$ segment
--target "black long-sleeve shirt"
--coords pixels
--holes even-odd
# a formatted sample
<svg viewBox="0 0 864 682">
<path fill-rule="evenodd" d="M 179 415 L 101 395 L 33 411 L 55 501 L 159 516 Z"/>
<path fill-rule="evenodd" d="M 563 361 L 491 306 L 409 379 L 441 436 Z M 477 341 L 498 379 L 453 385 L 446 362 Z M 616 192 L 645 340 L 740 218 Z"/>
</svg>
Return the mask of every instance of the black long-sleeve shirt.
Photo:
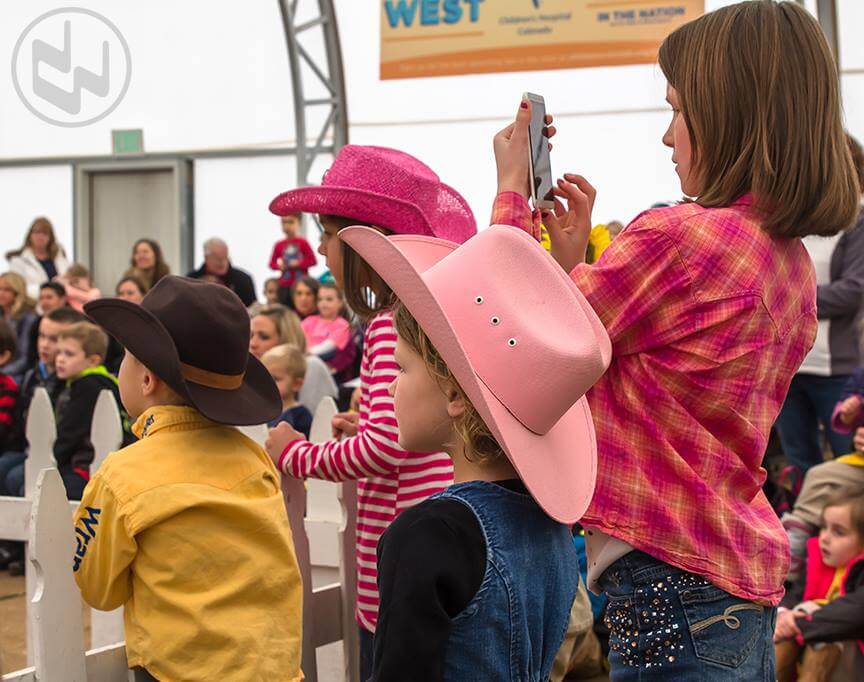
<svg viewBox="0 0 864 682">
<path fill-rule="evenodd" d="M 414 682 L 436 682 L 443 679 L 445 654 L 452 627 L 452 619 L 464 610 L 474 598 L 482 583 L 486 568 L 486 543 L 482 529 L 474 513 L 461 502 L 444 497 L 425 501 L 401 513 L 382 536 L 378 549 L 378 582 L 380 597 L 379 617 L 375 637 L 372 681 L 376 682 L 403 681 L 410 678 Z M 510 490 L 527 492 L 522 482 L 516 479 L 494 482 Z"/>
</svg>

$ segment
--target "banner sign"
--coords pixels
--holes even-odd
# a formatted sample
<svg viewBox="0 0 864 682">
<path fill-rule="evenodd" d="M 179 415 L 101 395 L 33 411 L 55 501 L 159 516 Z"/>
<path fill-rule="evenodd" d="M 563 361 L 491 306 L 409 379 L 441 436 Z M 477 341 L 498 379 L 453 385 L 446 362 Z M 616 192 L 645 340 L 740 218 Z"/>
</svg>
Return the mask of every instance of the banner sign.
<svg viewBox="0 0 864 682">
<path fill-rule="evenodd" d="M 704 13 L 704 0 L 495 0 L 382 0 L 381 21 L 381 79 L 391 79 L 532 70 L 543 70 L 655 62 L 660 43 L 669 32 Z"/>
</svg>

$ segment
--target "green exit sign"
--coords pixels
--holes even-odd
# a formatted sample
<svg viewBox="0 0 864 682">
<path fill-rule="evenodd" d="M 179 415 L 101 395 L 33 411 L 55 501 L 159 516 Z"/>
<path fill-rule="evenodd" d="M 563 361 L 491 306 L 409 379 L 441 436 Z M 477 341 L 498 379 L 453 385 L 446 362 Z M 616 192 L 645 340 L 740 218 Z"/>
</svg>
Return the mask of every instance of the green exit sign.
<svg viewBox="0 0 864 682">
<path fill-rule="evenodd" d="M 143 141 L 143 129 L 132 129 L 130 130 L 112 130 L 112 146 L 114 154 L 140 154 L 144 152 Z"/>
</svg>

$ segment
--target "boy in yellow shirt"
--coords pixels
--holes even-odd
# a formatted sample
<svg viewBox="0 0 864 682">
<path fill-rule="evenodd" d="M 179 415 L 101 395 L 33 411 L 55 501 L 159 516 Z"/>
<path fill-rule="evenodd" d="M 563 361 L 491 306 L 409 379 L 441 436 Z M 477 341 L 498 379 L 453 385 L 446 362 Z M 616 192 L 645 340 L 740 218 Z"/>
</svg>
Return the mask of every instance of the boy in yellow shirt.
<svg viewBox="0 0 864 682">
<path fill-rule="evenodd" d="M 165 277 L 151 291 L 139 306 L 120 299 L 101 299 L 87 304 L 84 311 L 127 349 L 118 377 L 122 401 L 133 420 L 138 442 L 110 455 L 89 482 L 76 516 L 73 571 L 86 603 L 106 611 L 124 605 L 127 661 L 141 680 L 301 680 L 301 581 L 277 472 L 264 450 L 231 426 L 264 423 L 279 416 L 281 404 L 278 390 L 264 366 L 249 354 L 249 315 L 235 294 L 223 286 L 177 277 Z"/>
</svg>

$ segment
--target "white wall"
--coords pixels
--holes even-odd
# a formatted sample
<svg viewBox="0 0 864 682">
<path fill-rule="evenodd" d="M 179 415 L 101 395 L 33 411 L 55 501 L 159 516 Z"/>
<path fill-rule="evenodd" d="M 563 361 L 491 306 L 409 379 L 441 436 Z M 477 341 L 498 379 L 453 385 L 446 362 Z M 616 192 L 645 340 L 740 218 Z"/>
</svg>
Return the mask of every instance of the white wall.
<svg viewBox="0 0 864 682">
<path fill-rule="evenodd" d="M 73 230 L 72 181 L 71 167 L 58 165 L 14 168 L 0 168 L 0 272 L 5 271 L 8 264 L 2 257 L 8 250 L 20 247 L 27 230 L 35 217 L 42 215 L 49 217 L 54 225 L 58 239 L 71 257 L 72 254 Z"/>
<path fill-rule="evenodd" d="M 345 63 L 351 142 L 397 146 L 419 156 L 466 196 L 481 226 L 487 222 L 495 187 L 491 141 L 493 134 L 510 120 L 525 89 L 543 93 L 560 129 L 553 153 L 554 171 L 581 171 L 599 188 L 595 220 L 630 219 L 653 202 L 677 198 L 680 192 L 670 161 L 671 153 L 659 142 L 668 118 L 664 98 L 665 80 L 654 65 L 386 81 L 378 80 L 379 20 L 377 3 L 336 0 Z M 0 158 L 108 153 L 111 128 L 142 127 L 148 152 L 293 143 L 294 131 L 287 57 L 276 0 L 224 3 L 196 0 L 147 2 L 94 0 L 61 3 L 91 8 L 113 19 L 129 42 L 133 60 L 133 80 L 124 102 L 103 121 L 82 129 L 59 128 L 42 122 L 24 109 L 11 86 L 10 69 L 0 69 Z M 196 165 L 196 261 L 200 260 L 200 244 L 212 234 L 228 240 L 235 264 L 253 272 L 258 288 L 270 273 L 266 261 L 279 232 L 277 220 L 266 212 L 270 198 L 294 184 L 294 159 L 271 157 L 198 161 Z M 71 172 L 65 166 L 0 170 L 0 252 L 17 245 L 33 217 L 44 213 L 54 221 L 66 245 L 72 245 Z M 858 34 L 864 22 L 864 4 L 859 0 L 838 0 L 843 87 L 847 122 L 853 133 L 864 139 L 864 43 Z M 47 0 L 4 2 L 0 33 L 0 55 L 9 53 L 22 28 L 41 13 L 58 5 Z M 329 160 L 321 159 L 309 178 L 318 181 Z M 317 86 L 309 71 L 304 69 L 304 82 L 314 93 Z M 309 13 L 316 0 L 300 0 L 300 13 Z M 731 3 L 727 0 L 707 0 L 708 10 Z M 312 42 L 308 49 L 320 54 L 320 44 Z M 306 227 L 315 243 L 315 227 Z"/>
</svg>

